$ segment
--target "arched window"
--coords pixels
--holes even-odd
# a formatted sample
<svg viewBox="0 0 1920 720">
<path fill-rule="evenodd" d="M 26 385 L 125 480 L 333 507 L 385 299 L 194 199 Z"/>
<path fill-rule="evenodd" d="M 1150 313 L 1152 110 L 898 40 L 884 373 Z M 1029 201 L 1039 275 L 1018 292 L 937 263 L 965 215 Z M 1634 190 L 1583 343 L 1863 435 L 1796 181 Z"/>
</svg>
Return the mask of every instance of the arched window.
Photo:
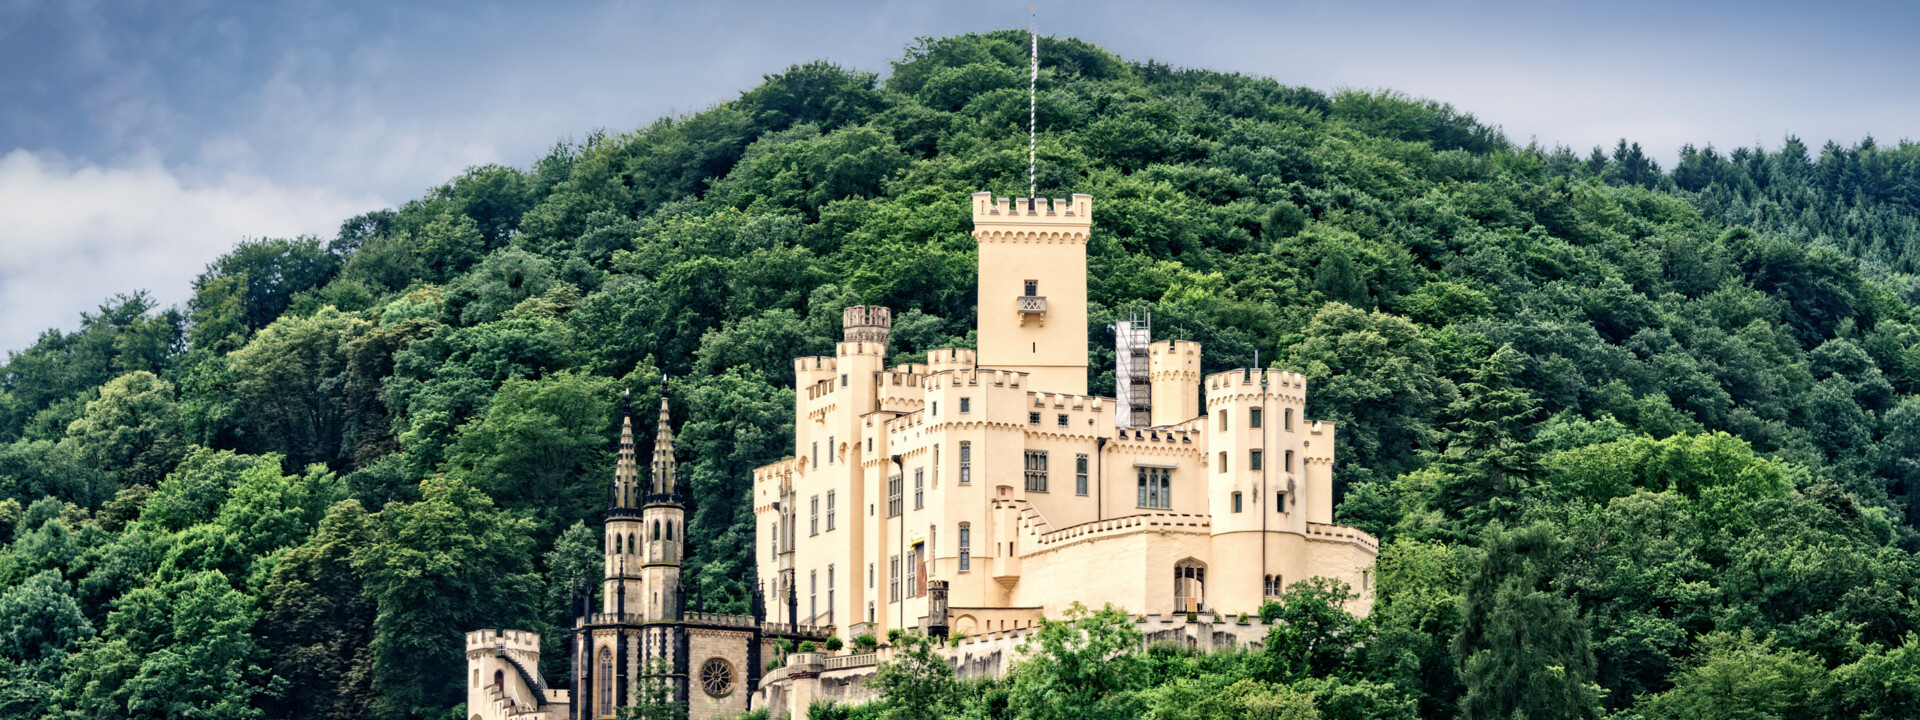
<svg viewBox="0 0 1920 720">
<path fill-rule="evenodd" d="M 958 551 L 959 561 L 958 572 L 970 572 L 971 558 L 971 530 L 970 523 L 963 523 L 958 526 L 959 547 Z"/>
<path fill-rule="evenodd" d="M 1218 473 L 1224 473 L 1228 472 L 1228 459 L 1226 451 L 1220 451 L 1218 454 Z"/>
<path fill-rule="evenodd" d="M 501 670 L 496 670 L 493 676 L 493 682 L 494 686 L 504 688 L 504 672 Z"/>
<path fill-rule="evenodd" d="M 608 648 L 602 647 L 599 656 L 599 674 L 595 679 L 598 684 L 600 715 L 611 715 L 615 714 L 613 687 L 614 683 L 613 670 L 613 656 Z"/>
<path fill-rule="evenodd" d="M 652 536 L 652 540 L 661 540 L 661 523 L 657 520 L 653 523 Z"/>
<path fill-rule="evenodd" d="M 615 533 L 612 537 L 612 542 L 609 551 L 612 554 L 619 554 L 623 552 L 623 548 L 622 537 Z"/>
<path fill-rule="evenodd" d="M 626 552 L 631 553 L 637 553 L 637 544 L 635 536 L 630 532 L 627 537 Z"/>
<path fill-rule="evenodd" d="M 1174 570 L 1175 612 L 1199 612 L 1205 609 L 1204 595 L 1205 567 L 1197 561 L 1189 559 L 1176 563 Z"/>
<path fill-rule="evenodd" d="M 669 521 L 666 526 L 666 540 L 671 541 L 674 539 L 674 527 L 675 523 Z"/>
</svg>

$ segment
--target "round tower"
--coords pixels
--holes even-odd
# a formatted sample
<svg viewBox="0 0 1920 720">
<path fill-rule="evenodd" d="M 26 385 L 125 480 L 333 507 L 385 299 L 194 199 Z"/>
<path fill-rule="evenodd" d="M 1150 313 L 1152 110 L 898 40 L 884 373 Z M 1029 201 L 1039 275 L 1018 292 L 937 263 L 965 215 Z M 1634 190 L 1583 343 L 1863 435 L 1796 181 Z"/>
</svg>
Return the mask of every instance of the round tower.
<svg viewBox="0 0 1920 720">
<path fill-rule="evenodd" d="M 1199 417 L 1200 395 L 1201 347 L 1199 343 L 1190 341 L 1153 342 L 1149 347 L 1149 377 L 1151 389 L 1151 425 L 1156 426 L 1172 425 Z"/>
<path fill-rule="evenodd" d="M 845 342 L 875 343 L 884 351 L 889 339 L 892 320 L 890 311 L 887 307 L 875 305 L 873 306 L 851 306 L 843 309 L 843 331 Z"/>
</svg>

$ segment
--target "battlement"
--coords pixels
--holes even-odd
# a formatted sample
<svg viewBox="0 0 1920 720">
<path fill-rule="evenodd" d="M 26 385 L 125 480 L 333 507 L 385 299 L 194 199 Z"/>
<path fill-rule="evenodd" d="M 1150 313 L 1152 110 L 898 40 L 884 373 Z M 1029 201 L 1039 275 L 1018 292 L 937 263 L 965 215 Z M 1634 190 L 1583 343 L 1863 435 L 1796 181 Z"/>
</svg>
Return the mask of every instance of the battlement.
<svg viewBox="0 0 1920 720">
<path fill-rule="evenodd" d="M 976 366 L 976 354 L 974 350 L 961 348 L 943 348 L 929 351 L 927 355 L 927 366 L 930 373 L 935 373 L 953 370 L 961 370 L 970 369 Z"/>
<path fill-rule="evenodd" d="M 1095 396 L 1029 391 L 1027 394 L 1030 402 L 1030 406 L 1034 408 L 1048 408 L 1099 411 L 1103 409 L 1103 401 L 1108 399 Z"/>
<path fill-rule="evenodd" d="M 1303 374 L 1280 370 L 1243 368 L 1216 373 L 1205 378 L 1206 387 L 1209 397 L 1217 392 L 1244 392 L 1265 385 L 1269 392 L 1304 396 L 1307 379 Z"/>
<path fill-rule="evenodd" d="M 883 337 L 880 342 L 849 340 L 836 343 L 836 357 L 842 357 L 865 356 L 884 357 L 886 349 L 886 343 Z"/>
<path fill-rule="evenodd" d="M 973 193 L 973 220 L 976 225 L 999 222 L 1028 224 L 1038 222 L 1085 226 L 1090 224 L 1091 212 L 1091 195 L 1078 193 L 1069 198 L 1022 198 L 994 197 L 988 192 Z"/>
<path fill-rule="evenodd" d="M 873 306 L 851 306 L 843 309 L 843 329 L 844 339 L 848 342 L 876 343 L 881 346 L 883 352 L 888 340 L 892 321 L 890 308 L 875 305 Z"/>
<path fill-rule="evenodd" d="M 1150 374 L 1176 373 L 1189 378 L 1196 382 L 1198 378 L 1202 348 L 1198 342 L 1169 340 L 1154 342 L 1149 345 L 1150 367 Z"/>
<path fill-rule="evenodd" d="M 466 633 L 466 650 L 472 650 L 490 648 L 501 646 L 508 650 L 515 650 L 532 654 L 537 657 L 540 652 L 541 637 L 538 633 L 507 629 L 480 629 Z"/>
<path fill-rule="evenodd" d="M 809 372 L 833 372 L 837 370 L 837 361 L 835 357 L 815 356 L 794 358 L 794 365 L 797 375 L 803 375 Z"/>
</svg>

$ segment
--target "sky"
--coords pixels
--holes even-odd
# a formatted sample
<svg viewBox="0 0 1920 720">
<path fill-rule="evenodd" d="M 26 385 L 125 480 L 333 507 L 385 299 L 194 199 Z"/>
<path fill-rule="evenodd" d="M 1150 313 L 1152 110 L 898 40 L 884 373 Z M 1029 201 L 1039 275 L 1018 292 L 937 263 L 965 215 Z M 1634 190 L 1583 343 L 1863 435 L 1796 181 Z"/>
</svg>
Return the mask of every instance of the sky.
<svg viewBox="0 0 1920 720">
<path fill-rule="evenodd" d="M 248 237 L 332 236 L 344 218 L 407 201 L 475 164 L 528 166 L 558 141 L 639 127 L 664 114 L 693 112 L 727 100 L 790 65 L 820 59 L 882 73 L 914 38 L 1026 26 L 1030 2 L 550 2 L 545 3 L 159 0 L 0 0 L 0 350 L 23 350 L 48 328 L 68 330 L 113 294 L 146 290 L 164 305 L 185 304 L 193 277 L 210 261 Z M 1438 1 L 1434 2 L 1043 1 L 1038 9 L 1039 32 L 1086 39 L 1130 59 L 1259 75 L 1319 89 L 1389 89 L 1451 103 L 1519 141 L 1584 149 L 1628 138 L 1670 168 L 1682 144 L 1777 147 L 1788 134 L 1819 143 L 1920 138 L 1920 42 L 1920 3 Z"/>
</svg>

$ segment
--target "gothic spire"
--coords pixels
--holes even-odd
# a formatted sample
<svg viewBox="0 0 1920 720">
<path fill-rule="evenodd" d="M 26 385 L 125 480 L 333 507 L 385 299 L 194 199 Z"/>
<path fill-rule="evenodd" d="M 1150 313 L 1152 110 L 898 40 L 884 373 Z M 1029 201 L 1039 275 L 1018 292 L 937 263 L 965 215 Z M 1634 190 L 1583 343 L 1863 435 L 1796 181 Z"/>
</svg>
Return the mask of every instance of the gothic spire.
<svg viewBox="0 0 1920 720">
<path fill-rule="evenodd" d="M 637 453 L 634 443 L 630 390 L 621 402 L 623 424 L 620 442 L 618 460 L 610 504 L 610 508 L 634 507 L 638 489 Z"/>
<path fill-rule="evenodd" d="M 663 388 L 657 424 L 656 440 L 651 468 L 652 478 L 652 494 L 670 495 L 675 493 L 675 475 L 676 467 L 667 394 Z"/>
</svg>

